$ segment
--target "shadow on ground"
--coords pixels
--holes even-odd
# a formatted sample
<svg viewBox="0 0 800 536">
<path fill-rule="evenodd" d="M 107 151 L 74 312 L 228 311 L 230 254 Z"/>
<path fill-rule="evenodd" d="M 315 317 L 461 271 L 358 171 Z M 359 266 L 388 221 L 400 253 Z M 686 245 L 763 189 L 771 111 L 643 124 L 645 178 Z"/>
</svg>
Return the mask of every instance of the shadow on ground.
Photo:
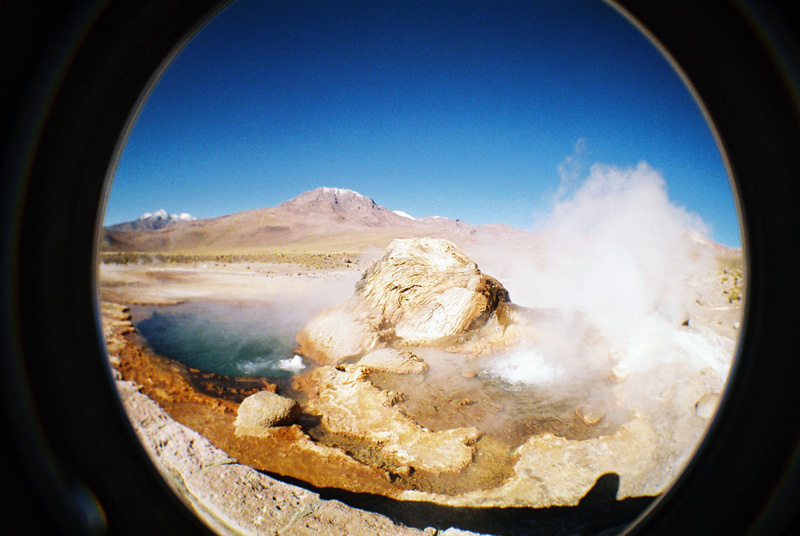
<svg viewBox="0 0 800 536">
<path fill-rule="evenodd" d="M 274 475 L 269 476 L 306 488 L 319 494 L 323 499 L 340 501 L 352 507 L 383 514 L 399 524 L 420 529 L 432 527 L 442 530 L 452 527 L 477 533 L 501 536 L 592 536 L 596 535 L 609 536 L 620 532 L 649 506 L 656 497 L 640 497 L 616 500 L 619 484 L 619 476 L 614 473 L 607 473 L 599 478 L 594 486 L 581 500 L 577 506 L 540 508 L 520 507 L 454 507 L 425 502 L 401 501 L 376 495 L 354 493 L 330 488 L 314 488 L 305 483 Z"/>
</svg>

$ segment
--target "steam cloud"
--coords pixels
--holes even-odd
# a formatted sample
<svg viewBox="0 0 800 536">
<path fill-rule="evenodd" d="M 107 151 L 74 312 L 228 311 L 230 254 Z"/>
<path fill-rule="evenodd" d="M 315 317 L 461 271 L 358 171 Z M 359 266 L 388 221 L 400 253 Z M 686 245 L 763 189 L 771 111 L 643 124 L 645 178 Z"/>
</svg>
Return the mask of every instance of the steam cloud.
<svg viewBox="0 0 800 536">
<path fill-rule="evenodd" d="M 488 274 L 496 270 L 515 303 L 532 308 L 551 308 L 567 313 L 570 320 L 545 326 L 551 339 L 565 341 L 561 346 L 542 347 L 538 341 L 521 353 L 516 351 L 499 359 L 489 370 L 511 382 L 540 384 L 589 381 L 588 375 L 608 374 L 611 369 L 628 380 L 619 394 L 633 406 L 643 407 L 651 397 L 685 381 L 682 375 L 696 375 L 699 370 L 710 367 L 721 382 L 726 376 L 734 344 L 711 333 L 681 326 L 688 317 L 688 305 L 693 300 L 690 279 L 714 270 L 713 258 L 691 239 L 698 234 L 708 236 L 709 229 L 700 217 L 670 202 L 664 177 L 646 162 L 627 168 L 594 163 L 582 183 L 574 177 L 585 149 L 580 140 L 574 153 L 559 166 L 562 182 L 550 213 L 540 227 L 541 242 L 529 251 L 508 255 L 516 264 L 499 265 L 488 259 L 481 266 Z M 606 351 L 588 350 L 583 346 L 597 340 L 594 334 L 599 333 Z M 506 257 L 496 251 L 493 259 Z M 718 383 L 709 389 L 722 388 Z"/>
<path fill-rule="evenodd" d="M 587 149 L 586 138 L 580 138 L 576 143 L 572 154 L 568 156 L 558 165 L 557 170 L 560 178 L 560 182 L 558 190 L 556 194 L 556 199 L 561 199 L 574 190 L 579 183 L 581 176 L 584 171 L 584 159 Z"/>
<path fill-rule="evenodd" d="M 709 230 L 699 217 L 670 202 L 663 177 L 645 162 L 630 169 L 601 164 L 592 165 L 587 180 L 569 197 L 557 201 L 544 226 L 542 261 L 513 296 L 519 303 L 544 307 L 555 307 L 636 317 L 657 313 L 675 323 L 685 311 L 687 277 L 701 270 L 710 259 L 698 258 L 686 233 L 690 230 L 707 236 Z"/>
</svg>

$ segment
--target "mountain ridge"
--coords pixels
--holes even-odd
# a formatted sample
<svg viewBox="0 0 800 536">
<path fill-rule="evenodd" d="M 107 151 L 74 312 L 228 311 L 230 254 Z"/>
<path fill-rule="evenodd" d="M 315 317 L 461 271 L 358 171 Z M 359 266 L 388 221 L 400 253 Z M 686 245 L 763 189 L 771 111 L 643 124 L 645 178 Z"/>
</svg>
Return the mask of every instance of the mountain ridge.
<svg viewBox="0 0 800 536">
<path fill-rule="evenodd" d="M 194 221 L 198 219 L 188 213 L 170 214 L 164 209 L 159 209 L 153 213 L 147 212 L 134 221 L 120 223 L 106 227 L 106 229 L 117 231 L 140 231 L 157 230 L 166 227 L 189 221 Z"/>
<path fill-rule="evenodd" d="M 103 228 L 102 247 L 103 251 L 170 253 L 272 252 L 287 249 L 325 252 L 342 251 L 356 252 L 385 247 L 395 238 L 445 238 L 462 247 L 485 247 L 490 249 L 499 244 L 523 247 L 536 247 L 540 235 L 500 223 L 476 226 L 461 220 L 435 216 L 419 219 L 399 211 L 392 211 L 378 204 L 372 199 L 353 190 L 328 187 L 320 187 L 300 194 L 275 206 L 248 210 L 208 219 L 186 219 L 158 226 L 148 225 L 146 214 L 136 221 Z M 690 239 L 700 247 L 713 249 L 718 254 L 736 254 L 736 252 L 700 236 L 690 235 Z M 159 211 L 149 216 L 163 218 L 166 212 Z"/>
<path fill-rule="evenodd" d="M 482 228 L 459 220 L 437 217 L 417 219 L 403 213 L 399 214 L 380 205 L 370 198 L 353 190 L 328 187 L 320 187 L 300 194 L 275 206 L 249 210 L 207 219 L 197 219 L 159 227 L 138 225 L 134 221 L 103 228 L 103 249 L 107 251 L 146 251 L 164 253 L 174 252 L 255 250 L 285 247 L 320 249 L 334 249 L 361 250 L 374 247 L 384 247 L 393 238 L 430 236 L 450 239 L 458 243 L 473 241 L 482 233 Z M 512 234 L 531 235 L 524 231 L 514 229 Z"/>
</svg>

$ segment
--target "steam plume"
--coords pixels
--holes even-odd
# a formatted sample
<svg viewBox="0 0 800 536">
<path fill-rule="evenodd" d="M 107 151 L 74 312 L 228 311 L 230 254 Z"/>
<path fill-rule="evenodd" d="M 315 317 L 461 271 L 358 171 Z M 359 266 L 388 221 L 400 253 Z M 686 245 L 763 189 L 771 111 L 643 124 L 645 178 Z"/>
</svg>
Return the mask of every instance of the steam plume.
<svg viewBox="0 0 800 536">
<path fill-rule="evenodd" d="M 613 368 L 630 380 L 621 395 L 639 406 L 656 387 L 680 383 L 680 370 L 698 370 L 710 365 L 721 379 L 725 377 L 733 346 L 708 333 L 680 327 L 688 318 L 688 304 L 694 299 L 689 280 L 714 269 L 712 256 L 696 247 L 690 237 L 690 230 L 707 236 L 709 230 L 700 217 L 670 202 L 664 177 L 646 162 L 627 168 L 594 163 L 583 182 L 573 183 L 582 146 L 579 141 L 575 153 L 558 168 L 563 181 L 551 212 L 540 227 L 541 242 L 532 252 L 510 255 L 517 264 L 496 267 L 514 302 L 528 307 L 549 308 L 582 316 L 546 325 L 549 336 L 564 343 L 545 347 L 534 341 L 529 349 L 510 354 L 494 365 L 493 372 L 509 380 L 527 383 L 574 382 Z M 599 331 L 607 351 L 585 348 Z M 489 274 L 493 268 L 488 261 L 484 267 Z"/>
<path fill-rule="evenodd" d="M 643 161 L 635 167 L 623 168 L 602 164 L 594 164 L 582 185 L 568 198 L 557 201 L 544 226 L 542 260 L 511 297 L 516 301 L 523 304 L 639 317 L 656 313 L 672 322 L 679 321 L 685 310 L 687 278 L 701 269 L 708 260 L 699 258 L 687 236 L 687 229 L 708 234 L 708 228 L 699 217 L 671 203 L 663 176 Z"/>
</svg>

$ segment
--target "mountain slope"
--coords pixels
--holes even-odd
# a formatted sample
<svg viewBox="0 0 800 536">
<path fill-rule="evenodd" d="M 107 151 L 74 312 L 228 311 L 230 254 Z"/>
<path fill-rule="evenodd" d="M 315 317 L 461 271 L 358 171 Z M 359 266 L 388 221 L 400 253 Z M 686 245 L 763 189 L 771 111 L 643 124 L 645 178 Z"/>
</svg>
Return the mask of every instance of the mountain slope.
<svg viewBox="0 0 800 536">
<path fill-rule="evenodd" d="M 379 227 L 388 226 L 402 226 L 414 220 L 399 215 L 377 204 L 373 200 L 354 191 L 345 189 L 323 187 L 303 193 L 298 196 L 275 207 L 274 212 L 276 216 L 294 220 L 300 215 L 309 216 L 318 221 L 325 221 L 353 226 Z"/>
<path fill-rule="evenodd" d="M 216 218 L 183 222 L 179 225 L 150 229 L 125 224 L 104 229 L 104 249 L 114 251 L 184 252 L 223 252 L 268 250 L 287 246 L 312 250 L 340 250 L 359 251 L 375 247 L 384 247 L 393 238 L 426 236 L 449 239 L 459 244 L 485 240 L 515 237 L 531 237 L 529 233 L 506 226 L 496 225 L 477 227 L 462 221 L 444 218 L 415 219 L 403 214 L 399 214 L 377 204 L 371 199 L 351 190 L 323 187 L 303 193 L 274 207 L 251 210 Z"/>
</svg>

